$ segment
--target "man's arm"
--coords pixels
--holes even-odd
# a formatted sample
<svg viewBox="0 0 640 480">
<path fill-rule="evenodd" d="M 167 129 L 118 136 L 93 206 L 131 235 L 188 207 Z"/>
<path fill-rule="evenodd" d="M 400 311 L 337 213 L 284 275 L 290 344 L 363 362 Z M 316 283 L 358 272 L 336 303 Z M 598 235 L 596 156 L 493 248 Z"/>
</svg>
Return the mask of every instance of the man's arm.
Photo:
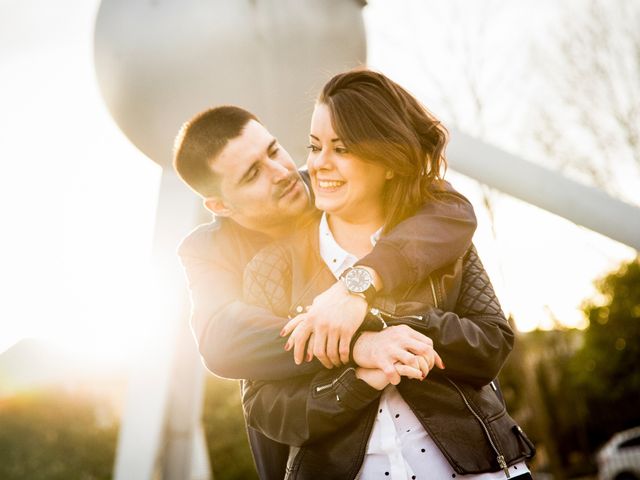
<svg viewBox="0 0 640 480">
<path fill-rule="evenodd" d="M 317 361 L 298 366 L 294 363 L 291 354 L 283 349 L 285 340 L 278 334 L 287 319 L 276 315 L 266 309 L 242 303 L 242 279 L 245 262 L 242 251 L 233 249 L 238 243 L 228 244 L 220 241 L 220 232 L 213 224 L 200 227 L 185 238 L 179 247 L 178 252 L 187 276 L 192 304 L 191 325 L 203 362 L 212 373 L 225 378 L 235 378 L 278 379 L 317 371 L 323 367 Z"/>
<path fill-rule="evenodd" d="M 471 245 L 473 235 L 478 225 L 473 207 L 467 198 L 458 192 L 447 182 L 443 181 L 442 188 L 433 190 L 433 200 L 428 202 L 413 216 L 403 221 L 378 241 L 372 252 L 358 261 L 357 265 L 369 267 L 376 271 L 382 282 L 382 291 L 390 292 L 401 286 L 412 284 L 425 279 L 436 270 L 452 263 L 463 255 Z"/>
<path fill-rule="evenodd" d="M 192 304 L 192 327 L 204 362 L 213 373 L 228 378 L 276 379 L 300 374 L 301 370 L 307 372 L 316 371 L 322 366 L 315 361 L 296 367 L 291 354 L 283 350 L 284 341 L 278 336 L 286 319 L 242 304 L 242 274 L 246 261 L 235 259 L 233 251 L 216 251 L 211 238 L 219 233 L 214 231 L 195 231 L 181 244 L 179 253 L 189 280 Z M 433 232 L 440 232 L 453 245 L 468 245 L 476 225 L 472 207 L 464 197 L 452 191 L 435 197 L 441 201 L 429 202 L 416 216 L 406 220 L 379 242 L 371 254 L 363 259 L 370 266 L 381 269 L 385 289 L 400 283 L 413 281 L 416 275 L 428 275 L 434 268 L 447 263 L 441 255 L 457 258 L 455 248 L 443 248 L 445 241 Z M 425 268 L 392 270 L 388 274 L 385 264 L 395 263 L 394 256 L 401 257 L 411 264 L 421 260 L 410 260 L 412 256 L 421 257 L 432 247 L 439 251 Z M 319 318 L 334 318 L 333 308 L 339 303 L 332 301 L 312 312 Z M 348 319 L 337 316 L 341 323 L 349 320 L 359 326 L 363 319 L 364 309 L 356 307 L 350 310 L 362 313 L 360 318 Z M 358 298 L 341 291 L 345 304 L 358 302 Z M 411 226 L 414 221 L 425 226 Z M 349 309 L 340 308 L 341 314 Z M 414 241 L 420 242 L 419 246 L 413 245 Z M 420 232 L 427 236 L 420 238 Z"/>
</svg>

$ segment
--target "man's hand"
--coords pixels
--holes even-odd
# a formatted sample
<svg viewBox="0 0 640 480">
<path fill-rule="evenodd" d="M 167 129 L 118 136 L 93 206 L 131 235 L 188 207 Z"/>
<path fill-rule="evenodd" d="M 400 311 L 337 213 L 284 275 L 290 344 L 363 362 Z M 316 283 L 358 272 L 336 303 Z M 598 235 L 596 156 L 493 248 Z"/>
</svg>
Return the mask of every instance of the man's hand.
<svg viewBox="0 0 640 480">
<path fill-rule="evenodd" d="M 383 371 L 379 369 L 372 369 L 360 367 L 356 368 L 356 377 L 364 381 L 377 390 L 383 390 L 387 385 L 391 384 L 396 385 L 400 383 L 401 377 L 414 378 L 412 379 L 422 380 L 425 378 L 422 370 L 418 368 L 397 363 L 395 366 L 397 375 L 391 381 Z"/>
<path fill-rule="evenodd" d="M 397 325 L 385 329 L 379 332 L 363 332 L 354 345 L 353 357 L 358 366 L 367 369 L 379 369 L 385 374 L 389 383 L 397 384 L 401 375 L 398 370 L 398 364 L 417 369 L 422 372 L 423 379 L 434 366 L 444 370 L 444 363 L 433 347 L 433 343 L 431 339 L 406 325 Z"/>
<path fill-rule="evenodd" d="M 307 312 L 299 314 L 287 323 L 281 332 L 282 336 L 290 335 L 284 349 L 290 350 L 293 346 L 294 358 L 296 365 L 302 363 L 306 351 L 309 362 L 315 355 L 323 365 L 328 368 L 348 363 L 351 339 L 364 320 L 367 309 L 366 299 L 357 295 L 350 294 L 342 282 L 338 280 L 334 285 L 316 297 Z"/>
</svg>

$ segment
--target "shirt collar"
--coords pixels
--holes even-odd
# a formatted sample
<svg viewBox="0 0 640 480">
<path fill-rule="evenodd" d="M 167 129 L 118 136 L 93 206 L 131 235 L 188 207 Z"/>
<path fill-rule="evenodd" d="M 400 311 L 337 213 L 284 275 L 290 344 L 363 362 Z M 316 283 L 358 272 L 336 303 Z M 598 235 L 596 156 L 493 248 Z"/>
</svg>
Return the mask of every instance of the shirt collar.
<svg viewBox="0 0 640 480">
<path fill-rule="evenodd" d="M 319 248 L 321 257 L 335 277 L 338 278 L 348 267 L 352 266 L 357 262 L 358 258 L 354 255 L 343 249 L 336 241 L 328 224 L 326 212 L 323 212 L 319 226 Z M 373 233 L 370 238 L 372 245 L 375 245 L 381 236 L 382 228 Z"/>
</svg>

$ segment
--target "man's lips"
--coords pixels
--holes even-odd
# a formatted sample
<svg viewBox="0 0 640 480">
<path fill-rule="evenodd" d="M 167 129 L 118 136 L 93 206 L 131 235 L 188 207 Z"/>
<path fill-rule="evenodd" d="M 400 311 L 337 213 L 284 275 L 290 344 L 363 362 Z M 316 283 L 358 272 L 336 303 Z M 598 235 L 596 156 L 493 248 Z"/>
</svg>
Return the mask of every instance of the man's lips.
<svg viewBox="0 0 640 480">
<path fill-rule="evenodd" d="M 297 179 L 292 179 L 292 180 L 289 185 L 284 188 L 278 197 L 278 199 L 280 199 L 284 197 L 290 193 L 298 184 L 299 180 Z"/>
</svg>

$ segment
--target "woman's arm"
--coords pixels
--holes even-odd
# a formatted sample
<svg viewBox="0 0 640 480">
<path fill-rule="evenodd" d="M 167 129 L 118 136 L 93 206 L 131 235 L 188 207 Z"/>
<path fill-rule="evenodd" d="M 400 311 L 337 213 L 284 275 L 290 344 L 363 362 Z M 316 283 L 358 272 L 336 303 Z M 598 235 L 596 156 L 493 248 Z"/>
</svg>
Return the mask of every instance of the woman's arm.
<svg viewBox="0 0 640 480">
<path fill-rule="evenodd" d="M 387 322 L 388 324 L 405 323 L 432 339 L 434 347 L 443 360 L 446 367 L 444 373 L 453 378 L 458 378 L 473 385 L 479 386 L 487 384 L 495 378 L 504 364 L 514 345 L 514 333 L 503 312 L 494 291 L 490 280 L 474 247 L 472 247 L 464 257 L 461 289 L 453 312 L 447 312 L 437 309 L 433 309 L 427 312 L 420 322 L 411 319 Z"/>
</svg>

